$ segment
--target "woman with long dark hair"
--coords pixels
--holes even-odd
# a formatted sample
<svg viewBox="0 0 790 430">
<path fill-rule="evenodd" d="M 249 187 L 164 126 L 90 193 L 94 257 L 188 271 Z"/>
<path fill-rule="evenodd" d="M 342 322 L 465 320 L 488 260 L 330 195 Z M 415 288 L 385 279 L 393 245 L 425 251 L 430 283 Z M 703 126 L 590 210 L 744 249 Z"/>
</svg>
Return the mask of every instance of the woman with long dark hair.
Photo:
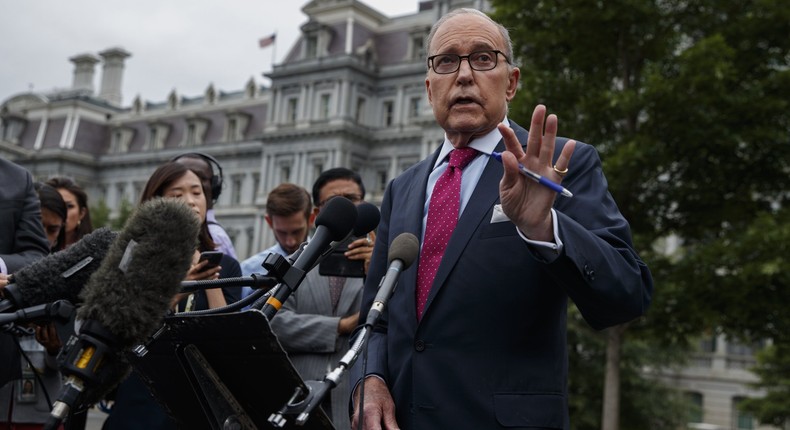
<svg viewBox="0 0 790 430">
<path fill-rule="evenodd" d="M 66 227 L 68 214 L 66 205 L 59 191 L 50 185 L 45 183 L 37 182 L 34 186 L 39 197 L 42 221 L 44 229 L 50 244 L 51 252 L 63 250 L 66 246 Z"/>
<path fill-rule="evenodd" d="M 65 248 L 77 242 L 84 236 L 92 232 L 93 230 L 88 203 L 88 198 L 87 194 L 78 184 L 68 177 L 58 176 L 48 179 L 46 183 L 59 191 L 66 205 L 67 211 L 67 218 L 65 232 Z"/>
<path fill-rule="evenodd" d="M 193 264 L 185 275 L 185 280 L 202 280 L 242 276 L 238 261 L 223 253 L 219 266 L 210 266 L 208 261 L 199 261 L 200 253 L 204 251 L 215 251 L 215 245 L 209 233 L 206 218 L 207 201 L 211 198 L 209 189 L 205 186 L 196 173 L 182 164 L 175 162 L 169 162 L 160 166 L 150 177 L 141 195 L 140 203 L 159 197 L 181 199 L 191 207 L 201 222 Z M 178 428 L 173 419 L 167 416 L 163 409 L 152 397 L 149 391 L 137 373 L 133 372 L 118 388 L 113 408 L 103 426 L 103 430 L 124 430 L 143 429 L 162 430 Z M 229 287 L 204 290 L 189 294 L 181 294 L 175 299 L 174 307 L 177 312 L 207 309 L 221 307 L 241 299 L 241 287 Z"/>
</svg>

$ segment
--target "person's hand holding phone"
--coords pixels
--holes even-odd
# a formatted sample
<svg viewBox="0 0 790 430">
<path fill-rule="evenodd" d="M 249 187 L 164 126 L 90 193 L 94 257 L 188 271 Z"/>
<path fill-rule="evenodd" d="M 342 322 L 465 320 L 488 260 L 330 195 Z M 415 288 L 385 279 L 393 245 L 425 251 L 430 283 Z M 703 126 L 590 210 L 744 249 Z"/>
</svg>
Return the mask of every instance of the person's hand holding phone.
<svg viewBox="0 0 790 430">
<path fill-rule="evenodd" d="M 184 280 L 188 281 L 205 280 L 213 280 L 218 279 L 221 269 L 220 262 L 223 254 L 218 251 L 207 251 L 202 253 L 195 251 L 192 264 L 186 275 Z M 179 302 L 190 295 L 189 293 L 178 293 L 173 299 L 172 306 L 175 306 Z"/>
<path fill-rule="evenodd" d="M 375 231 L 372 231 L 365 236 L 355 240 L 348 245 L 348 249 L 345 253 L 346 257 L 351 260 L 362 260 L 364 263 L 364 270 L 367 274 L 376 238 Z"/>
<path fill-rule="evenodd" d="M 196 259 L 187 274 L 187 280 L 211 280 L 218 279 L 221 268 L 220 264 L 222 257 L 222 253 L 218 251 L 206 251 L 198 254 L 196 251 Z"/>
</svg>

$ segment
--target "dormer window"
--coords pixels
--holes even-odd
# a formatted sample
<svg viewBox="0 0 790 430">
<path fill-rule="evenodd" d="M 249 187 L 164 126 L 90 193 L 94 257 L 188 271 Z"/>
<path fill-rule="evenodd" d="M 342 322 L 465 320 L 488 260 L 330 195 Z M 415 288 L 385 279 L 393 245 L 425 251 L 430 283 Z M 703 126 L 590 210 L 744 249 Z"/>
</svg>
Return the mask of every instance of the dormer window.
<svg viewBox="0 0 790 430">
<path fill-rule="evenodd" d="M 334 31 L 328 26 L 314 21 L 310 21 L 301 27 L 303 36 L 302 43 L 302 59 L 312 59 L 322 57 L 328 55 L 328 49 Z"/>
<path fill-rule="evenodd" d="M 6 115 L 2 117 L 2 122 L 0 125 L 1 136 L 3 141 L 9 142 L 15 144 L 19 144 L 21 136 L 28 122 L 22 117 L 10 115 Z"/>
<path fill-rule="evenodd" d="M 181 146 L 186 147 L 190 147 L 203 145 L 205 136 L 210 123 L 207 119 L 199 117 L 188 118 L 184 137 Z"/>
<path fill-rule="evenodd" d="M 154 122 L 149 124 L 148 140 L 146 145 L 146 149 L 151 150 L 159 150 L 164 149 L 165 143 L 170 131 L 170 125 L 162 122 Z"/>
<path fill-rule="evenodd" d="M 428 29 L 420 29 L 414 30 L 409 34 L 409 42 L 408 59 L 417 61 L 425 59 L 425 51 L 424 42 L 426 37 L 428 33 Z"/>
<path fill-rule="evenodd" d="M 120 126 L 114 128 L 112 132 L 110 152 L 113 153 L 127 153 L 129 149 L 135 131 L 133 128 Z"/>
<path fill-rule="evenodd" d="M 225 131 L 224 136 L 225 141 L 228 142 L 239 141 L 244 140 L 246 131 L 251 117 L 248 114 L 239 112 L 231 112 L 227 114 Z"/>
<path fill-rule="evenodd" d="M 317 54 L 318 38 L 318 34 L 314 34 L 306 36 L 305 41 L 305 58 L 308 59 L 316 58 Z"/>
</svg>

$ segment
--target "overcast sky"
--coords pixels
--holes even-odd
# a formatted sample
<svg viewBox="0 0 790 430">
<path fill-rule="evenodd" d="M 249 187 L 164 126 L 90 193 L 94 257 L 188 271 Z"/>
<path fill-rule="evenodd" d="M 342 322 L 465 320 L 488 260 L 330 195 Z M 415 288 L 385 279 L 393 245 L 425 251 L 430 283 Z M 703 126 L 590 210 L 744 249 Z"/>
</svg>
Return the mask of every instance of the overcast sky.
<svg viewBox="0 0 790 430">
<path fill-rule="evenodd" d="M 138 0 L 128 1 L 106 0 L 0 0 L 0 103 L 14 95 L 31 90 L 45 92 L 57 88 L 69 88 L 72 82 L 73 65 L 68 58 L 85 53 L 95 54 L 111 47 L 121 47 L 133 55 L 127 59 L 123 80 L 123 106 L 129 106 L 136 94 L 149 101 L 163 101 L 174 87 L 180 95 L 192 97 L 201 95 L 211 82 L 217 90 L 230 91 L 240 90 L 252 76 L 259 84 L 267 82 L 262 73 L 270 71 L 273 53 L 277 64 L 283 59 L 298 37 L 300 26 L 308 20 L 301 9 L 309 0 Z M 362 0 L 368 5 L 388 16 L 396 16 L 416 12 L 419 0 Z M 258 48 L 258 40 L 277 32 L 276 46 L 263 49 Z M 100 84 L 101 64 L 97 64 L 94 85 L 97 90 Z"/>
</svg>

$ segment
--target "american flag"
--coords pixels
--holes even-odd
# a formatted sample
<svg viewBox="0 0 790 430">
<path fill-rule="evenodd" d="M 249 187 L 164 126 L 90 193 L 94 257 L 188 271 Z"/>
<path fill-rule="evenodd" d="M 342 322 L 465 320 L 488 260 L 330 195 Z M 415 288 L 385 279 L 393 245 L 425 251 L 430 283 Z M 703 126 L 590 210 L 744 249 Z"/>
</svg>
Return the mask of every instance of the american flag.
<svg viewBox="0 0 790 430">
<path fill-rule="evenodd" d="M 275 41 L 276 37 L 276 33 L 274 33 L 269 36 L 260 39 L 259 42 L 259 47 L 262 48 L 268 47 L 268 46 L 273 44 Z"/>
</svg>

